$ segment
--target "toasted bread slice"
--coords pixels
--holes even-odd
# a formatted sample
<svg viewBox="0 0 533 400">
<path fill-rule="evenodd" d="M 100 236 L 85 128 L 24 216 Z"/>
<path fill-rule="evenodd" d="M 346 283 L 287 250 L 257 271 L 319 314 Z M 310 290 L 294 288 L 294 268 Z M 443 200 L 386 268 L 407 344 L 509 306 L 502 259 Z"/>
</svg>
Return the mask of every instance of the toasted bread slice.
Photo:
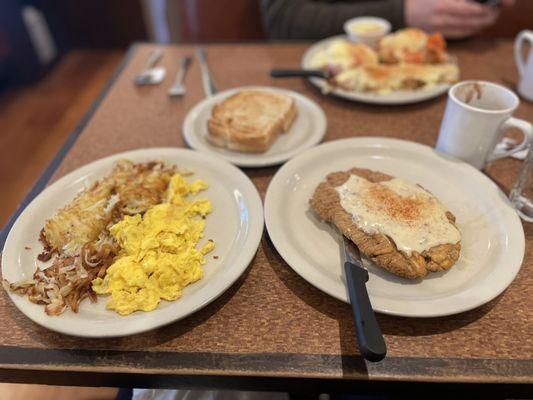
<svg viewBox="0 0 533 400">
<path fill-rule="evenodd" d="M 286 95 L 269 91 L 253 90 L 244 90 L 233 95 L 213 107 L 212 114 L 207 124 L 208 130 L 207 139 L 212 145 L 245 152 L 264 152 L 270 147 L 280 134 L 289 130 L 297 115 L 297 110 L 294 100 Z"/>
<path fill-rule="evenodd" d="M 371 259 L 376 265 L 383 268 L 396 275 L 410 279 L 425 277 L 429 271 L 442 271 L 451 268 L 459 258 L 461 246 L 460 242 L 453 244 L 443 244 L 434 246 L 420 254 L 414 251 L 410 254 L 400 251 L 392 239 L 382 234 L 369 234 L 362 230 L 353 220 L 352 215 L 345 211 L 341 204 L 339 195 L 335 188 L 345 183 L 352 174 L 362 177 L 371 182 L 384 182 L 393 178 L 383 173 L 366 169 L 353 168 L 348 171 L 334 172 L 329 174 L 324 182 L 318 185 L 310 201 L 311 208 L 319 218 L 336 226 L 343 234 L 357 245 L 361 252 Z M 454 216 L 449 210 L 445 215 L 452 224 L 456 221 Z"/>
</svg>

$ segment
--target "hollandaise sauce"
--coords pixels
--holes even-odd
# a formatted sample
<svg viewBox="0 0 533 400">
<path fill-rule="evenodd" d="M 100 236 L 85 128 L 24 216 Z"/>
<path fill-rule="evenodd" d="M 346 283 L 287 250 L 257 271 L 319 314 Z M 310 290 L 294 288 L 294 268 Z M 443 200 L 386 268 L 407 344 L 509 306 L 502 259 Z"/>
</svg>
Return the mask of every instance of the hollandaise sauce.
<svg viewBox="0 0 533 400">
<path fill-rule="evenodd" d="M 359 22 L 355 22 L 349 25 L 349 30 L 357 34 L 366 35 L 373 35 L 383 33 L 385 29 L 383 25 L 379 23 L 370 21 L 363 21 Z"/>
<path fill-rule="evenodd" d="M 397 178 L 378 183 L 371 182 L 361 177 L 352 174 L 344 184 L 335 188 L 339 195 L 342 208 L 347 212 L 352 215 L 354 223 L 367 234 L 382 234 L 391 238 L 398 249 L 409 255 L 414 251 L 420 253 L 437 245 L 458 243 L 461 239 L 459 230 L 448 220 L 445 209 L 437 198 L 422 188 L 418 186 Z"/>
</svg>

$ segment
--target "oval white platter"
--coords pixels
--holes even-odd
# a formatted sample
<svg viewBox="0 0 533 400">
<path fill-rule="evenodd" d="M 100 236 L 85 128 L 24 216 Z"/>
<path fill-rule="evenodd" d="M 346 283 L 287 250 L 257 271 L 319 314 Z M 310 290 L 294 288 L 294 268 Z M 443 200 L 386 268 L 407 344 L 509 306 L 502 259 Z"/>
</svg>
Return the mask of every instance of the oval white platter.
<svg viewBox="0 0 533 400">
<path fill-rule="evenodd" d="M 321 221 L 310 211 L 308 203 L 316 187 L 330 172 L 346 170 L 356 166 L 380 171 L 421 185 L 439 198 L 447 209 L 455 215 L 462 235 L 462 247 L 460 259 L 449 271 L 429 274 L 425 279 L 412 281 L 397 277 L 371 264 L 367 265 L 370 277 L 367 286 L 374 310 L 387 314 L 411 317 L 437 317 L 463 312 L 482 305 L 498 296 L 512 281 L 520 269 L 524 253 L 524 234 L 520 220 L 504 194 L 489 178 L 468 164 L 441 154 L 428 146 L 401 140 L 373 137 L 362 137 L 329 142 L 304 152 L 281 167 L 270 183 L 265 200 L 265 221 L 269 235 L 275 247 L 287 263 L 308 282 L 332 296 L 345 302 L 349 301 L 341 259 L 337 233 L 332 227 Z"/>
<path fill-rule="evenodd" d="M 418 90 L 400 90 L 384 94 L 359 92 L 330 87 L 324 79 L 316 77 L 309 78 L 311 83 L 322 91 L 348 100 L 371 104 L 382 105 L 402 105 L 416 103 L 432 99 L 445 94 L 452 85 L 445 83 L 437 84 L 431 87 Z M 321 51 L 333 41 L 347 38 L 343 35 L 339 35 L 322 40 L 317 42 L 307 49 L 302 58 L 301 65 L 301 69 L 312 69 L 311 60 L 317 52 Z"/>
<path fill-rule="evenodd" d="M 208 182 L 209 188 L 201 194 L 213 203 L 213 213 L 208 216 L 204 239 L 213 239 L 216 244 L 215 251 L 206 256 L 207 262 L 204 266 L 205 275 L 203 279 L 185 288 L 181 298 L 173 302 L 162 301 L 156 310 L 149 312 L 136 312 L 128 316 L 122 316 L 105 309 L 106 298 L 101 296 L 95 305 L 86 300 L 82 302 L 78 314 L 68 310 L 59 316 L 46 316 L 43 307 L 30 302 L 24 297 L 9 292 L 10 298 L 23 313 L 36 323 L 54 331 L 70 335 L 85 337 L 110 337 L 130 335 L 153 329 L 181 319 L 202 308 L 226 291 L 244 272 L 254 256 L 259 245 L 264 225 L 262 203 L 256 188 L 247 176 L 239 169 L 219 158 L 185 149 L 169 148 L 151 148 L 121 153 L 95 161 L 76 170 L 58 180 L 38 195 L 28 206 L 14 224 L 7 238 L 2 256 L 2 277 L 11 281 L 31 278 L 37 265 L 37 256 L 43 248 L 38 239 L 39 233 L 46 220 L 54 215 L 56 211 L 69 202 L 88 183 L 93 182 L 110 173 L 114 163 L 122 158 L 137 162 L 160 160 L 194 172 L 193 178 L 200 178 Z"/>
</svg>

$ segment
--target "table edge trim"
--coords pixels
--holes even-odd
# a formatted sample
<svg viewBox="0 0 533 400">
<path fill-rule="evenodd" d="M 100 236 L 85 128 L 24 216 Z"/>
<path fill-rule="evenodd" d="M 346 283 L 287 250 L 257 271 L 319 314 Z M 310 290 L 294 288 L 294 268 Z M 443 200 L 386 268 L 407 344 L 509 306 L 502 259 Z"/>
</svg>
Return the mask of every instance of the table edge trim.
<svg viewBox="0 0 533 400">
<path fill-rule="evenodd" d="M 434 382 L 491 383 L 514 383 L 533 384 L 533 359 L 474 359 L 407 357 L 389 357 L 379 363 L 370 363 L 355 355 L 299 354 L 291 353 L 220 353 L 198 352 L 96 350 L 37 348 L 28 348 L 12 346 L 0 346 L 0 369 L 28 370 L 37 368 L 43 370 L 65 370 L 89 373 L 112 373 L 174 375 L 209 375 L 279 377 L 305 377 L 323 379 L 364 380 L 376 380 L 391 381 L 401 379 L 407 381 Z M 121 366 L 112 366 L 118 362 Z"/>
</svg>

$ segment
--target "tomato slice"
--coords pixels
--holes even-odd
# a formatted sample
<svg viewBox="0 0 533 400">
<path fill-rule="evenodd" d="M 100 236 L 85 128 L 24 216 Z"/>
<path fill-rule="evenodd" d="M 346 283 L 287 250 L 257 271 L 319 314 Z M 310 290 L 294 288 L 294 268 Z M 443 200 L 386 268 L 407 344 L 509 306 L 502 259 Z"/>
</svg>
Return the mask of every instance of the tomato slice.
<svg viewBox="0 0 533 400">
<path fill-rule="evenodd" d="M 436 51 L 441 51 L 445 49 L 446 47 L 446 43 L 441 33 L 435 33 L 428 37 L 427 46 L 428 51 L 429 50 Z"/>
<path fill-rule="evenodd" d="M 426 51 L 422 50 L 415 52 L 411 52 L 407 50 L 404 50 L 404 54 L 403 58 L 405 62 L 412 63 L 424 63 L 425 59 L 425 52 Z"/>
</svg>

